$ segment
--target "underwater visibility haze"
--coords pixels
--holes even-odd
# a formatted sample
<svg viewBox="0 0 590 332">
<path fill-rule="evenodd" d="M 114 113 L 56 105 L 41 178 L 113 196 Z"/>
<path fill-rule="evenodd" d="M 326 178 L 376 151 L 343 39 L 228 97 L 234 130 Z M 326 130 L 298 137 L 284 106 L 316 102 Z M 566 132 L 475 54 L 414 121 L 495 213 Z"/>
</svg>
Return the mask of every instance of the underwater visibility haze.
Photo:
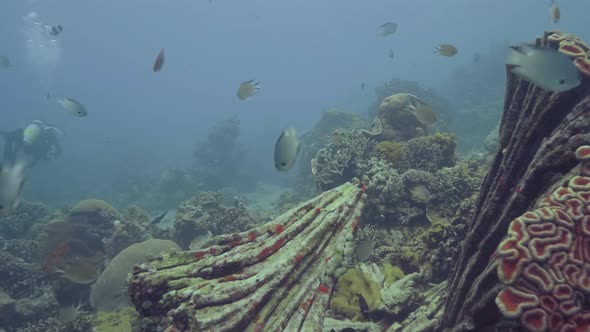
<svg viewBox="0 0 590 332">
<path fill-rule="evenodd" d="M 139 0 L 117 1 L 33 0 L 2 0 L 0 16 L 0 331 L 397 331 L 589 331 L 590 201 L 590 50 L 589 2 L 582 0 L 420 0 L 324 1 Z"/>
</svg>

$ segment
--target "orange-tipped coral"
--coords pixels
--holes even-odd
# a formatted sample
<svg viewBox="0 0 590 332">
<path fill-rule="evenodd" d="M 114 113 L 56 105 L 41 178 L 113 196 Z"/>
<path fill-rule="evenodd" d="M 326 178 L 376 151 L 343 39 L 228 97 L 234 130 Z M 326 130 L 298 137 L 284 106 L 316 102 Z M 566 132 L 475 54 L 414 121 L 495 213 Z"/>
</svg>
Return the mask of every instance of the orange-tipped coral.
<svg viewBox="0 0 590 332">
<path fill-rule="evenodd" d="M 587 76 L 590 76 L 590 60 L 586 57 L 576 57 L 573 62 L 580 72 Z"/>
<path fill-rule="evenodd" d="M 579 46 L 575 43 L 568 41 L 562 41 L 561 43 L 560 41 L 559 52 L 560 52 L 572 57 L 576 57 L 585 56 L 586 54 L 584 50 Z"/>
</svg>

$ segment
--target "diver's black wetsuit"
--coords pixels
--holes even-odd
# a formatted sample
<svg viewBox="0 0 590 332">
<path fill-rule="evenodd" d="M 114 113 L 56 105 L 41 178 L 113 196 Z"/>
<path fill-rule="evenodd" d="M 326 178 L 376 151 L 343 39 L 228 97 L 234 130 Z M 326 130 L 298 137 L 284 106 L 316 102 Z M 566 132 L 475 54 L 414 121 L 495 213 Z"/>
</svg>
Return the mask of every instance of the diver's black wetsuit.
<svg viewBox="0 0 590 332">
<path fill-rule="evenodd" d="M 3 164 L 7 163 L 12 164 L 16 162 L 19 155 L 19 153 L 24 153 L 24 157 L 26 158 L 28 167 L 32 167 L 40 160 L 51 160 L 55 159 L 61 155 L 62 151 L 57 134 L 51 130 L 44 130 L 33 144 L 29 145 L 24 143 L 23 138 L 23 129 L 18 129 L 14 131 L 6 133 L 1 133 L 4 139 Z"/>
<path fill-rule="evenodd" d="M 0 133 L 2 137 L 3 141 L 3 156 L 1 164 L 14 164 L 17 158 L 19 150 L 23 150 L 24 145 L 23 138 L 23 129 L 19 129 L 9 132 L 4 132 Z"/>
</svg>

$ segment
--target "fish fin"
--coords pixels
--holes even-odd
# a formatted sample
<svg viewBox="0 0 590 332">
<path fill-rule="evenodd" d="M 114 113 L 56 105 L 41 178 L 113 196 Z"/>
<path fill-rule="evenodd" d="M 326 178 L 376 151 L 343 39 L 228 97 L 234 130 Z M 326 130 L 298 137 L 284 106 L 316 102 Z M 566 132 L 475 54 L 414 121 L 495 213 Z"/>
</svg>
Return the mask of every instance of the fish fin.
<svg viewBox="0 0 590 332">
<path fill-rule="evenodd" d="M 506 63 L 508 65 L 516 66 L 520 66 L 523 62 L 523 58 L 526 54 L 522 53 L 522 49 L 520 49 L 515 46 L 510 46 L 509 49 L 507 56 Z"/>
<path fill-rule="evenodd" d="M 531 80 L 526 70 L 523 69 L 523 67 L 517 66 L 511 69 L 512 74 L 513 73 L 526 79 L 526 80 L 530 82 Z"/>
<path fill-rule="evenodd" d="M 531 45 L 524 43 L 523 42 L 520 46 L 521 53 L 528 56 L 532 55 L 538 48 L 535 47 Z"/>
<path fill-rule="evenodd" d="M 411 98 L 408 96 L 406 99 L 407 105 L 406 103 L 405 109 L 411 112 L 414 112 L 416 109 L 416 105 L 413 103 L 412 102 Z"/>
</svg>

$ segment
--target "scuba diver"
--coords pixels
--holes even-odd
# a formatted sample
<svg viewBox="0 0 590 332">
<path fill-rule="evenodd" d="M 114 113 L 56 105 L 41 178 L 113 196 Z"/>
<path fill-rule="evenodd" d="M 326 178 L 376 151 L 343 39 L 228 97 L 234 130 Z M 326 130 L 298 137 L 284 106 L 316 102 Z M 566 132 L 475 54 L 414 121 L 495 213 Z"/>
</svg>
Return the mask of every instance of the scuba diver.
<svg viewBox="0 0 590 332">
<path fill-rule="evenodd" d="M 60 25 L 56 25 L 58 26 L 49 27 L 48 26 L 50 35 L 55 37 L 59 35 L 63 30 L 63 27 Z"/>
<path fill-rule="evenodd" d="M 24 157 L 27 167 L 32 167 L 40 160 L 53 160 L 60 156 L 62 152 L 61 145 L 59 141 L 59 136 L 63 135 L 61 131 L 55 127 L 49 126 L 38 120 L 34 120 L 24 129 L 19 129 L 9 132 L 1 132 L 0 134 L 3 138 L 4 142 L 2 163 L 14 164 L 18 160 Z"/>
</svg>

